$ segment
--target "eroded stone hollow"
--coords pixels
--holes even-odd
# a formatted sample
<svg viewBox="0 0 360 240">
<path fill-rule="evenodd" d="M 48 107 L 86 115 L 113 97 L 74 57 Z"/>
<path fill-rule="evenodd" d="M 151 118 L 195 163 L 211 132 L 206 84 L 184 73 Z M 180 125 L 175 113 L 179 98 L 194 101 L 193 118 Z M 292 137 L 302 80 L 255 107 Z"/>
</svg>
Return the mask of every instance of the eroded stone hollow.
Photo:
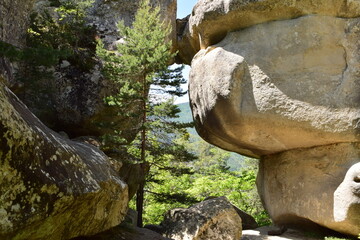
<svg viewBox="0 0 360 240">
<path fill-rule="evenodd" d="M 198 132 L 207 141 L 225 149 L 261 159 L 258 183 L 260 194 L 264 203 L 275 223 L 286 225 L 306 221 L 347 234 L 357 236 L 360 231 L 358 171 L 360 159 L 359 151 L 360 129 L 360 42 L 360 1 L 318 1 L 316 5 L 308 1 L 222 1 L 199 1 L 189 20 L 187 39 L 194 44 L 198 43 L 198 53 L 192 58 L 189 89 L 191 105 Z M 220 26 L 211 27 L 216 20 L 229 22 L 221 29 L 229 31 L 219 43 L 212 44 Z"/>
</svg>

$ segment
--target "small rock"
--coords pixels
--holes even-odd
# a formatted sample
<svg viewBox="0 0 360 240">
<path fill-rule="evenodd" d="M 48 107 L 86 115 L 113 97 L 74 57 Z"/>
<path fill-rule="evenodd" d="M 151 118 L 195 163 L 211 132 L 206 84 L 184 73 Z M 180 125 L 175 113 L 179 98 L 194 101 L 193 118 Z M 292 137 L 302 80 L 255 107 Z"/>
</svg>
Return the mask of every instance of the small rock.
<svg viewBox="0 0 360 240">
<path fill-rule="evenodd" d="M 65 60 L 63 60 L 60 65 L 60 68 L 65 68 L 70 66 L 71 65 L 70 62 L 69 62 Z"/>
<path fill-rule="evenodd" d="M 161 224 L 164 230 L 164 235 L 169 238 L 176 240 L 220 240 L 235 240 L 240 239 L 242 230 L 241 219 L 232 205 L 225 197 L 220 197 L 218 198 L 206 200 L 187 209 L 179 208 L 173 209 L 167 212 L 164 220 Z"/>
</svg>

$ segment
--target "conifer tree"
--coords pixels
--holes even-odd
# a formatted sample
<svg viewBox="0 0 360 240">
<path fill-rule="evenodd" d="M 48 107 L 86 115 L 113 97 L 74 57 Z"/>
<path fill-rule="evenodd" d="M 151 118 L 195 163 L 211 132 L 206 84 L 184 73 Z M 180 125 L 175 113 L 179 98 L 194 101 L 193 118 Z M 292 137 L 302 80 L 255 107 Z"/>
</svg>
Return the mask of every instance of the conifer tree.
<svg viewBox="0 0 360 240">
<path fill-rule="evenodd" d="M 193 159 L 192 155 L 187 153 L 186 149 L 177 144 L 174 140 L 176 130 L 186 127 L 187 125 L 174 122 L 168 119 L 174 118 L 179 111 L 171 101 L 159 101 L 149 96 L 149 92 L 161 92 L 172 95 L 180 96 L 186 93 L 180 89 L 180 84 L 186 83 L 181 74 L 182 67 L 174 69 L 169 68 L 168 64 L 175 54 L 170 52 L 171 44 L 168 38 L 171 30 L 169 25 L 160 20 L 160 8 L 150 6 L 149 0 L 145 0 L 140 3 L 140 7 L 135 15 L 135 19 L 131 27 L 125 26 L 124 21 L 118 24 L 119 33 L 123 38 L 122 44 L 118 44 L 116 52 L 107 51 L 102 43 L 98 43 L 97 53 L 104 63 L 104 75 L 119 86 L 117 93 L 107 97 L 106 101 L 109 105 L 118 107 L 120 115 L 131 117 L 136 116 L 141 119 L 139 138 L 135 139 L 128 149 L 141 165 L 144 171 L 149 170 L 152 164 L 167 161 L 175 156 L 181 161 Z M 141 182 L 136 195 L 136 206 L 138 213 L 138 226 L 142 227 L 142 218 L 145 182 Z"/>
</svg>

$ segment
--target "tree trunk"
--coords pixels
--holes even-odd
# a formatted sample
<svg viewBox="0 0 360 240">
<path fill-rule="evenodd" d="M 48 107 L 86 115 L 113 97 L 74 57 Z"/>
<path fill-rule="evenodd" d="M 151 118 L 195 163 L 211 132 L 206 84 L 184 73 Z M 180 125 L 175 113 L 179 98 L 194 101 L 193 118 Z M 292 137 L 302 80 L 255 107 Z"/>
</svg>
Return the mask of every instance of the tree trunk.
<svg viewBox="0 0 360 240">
<path fill-rule="evenodd" d="M 146 76 L 144 73 L 143 80 L 143 98 L 142 115 L 143 113 L 142 120 L 141 141 L 141 158 L 140 160 L 143 167 L 142 167 L 144 174 L 147 174 L 146 167 L 147 164 L 146 159 L 146 129 L 145 125 L 147 121 L 147 87 Z M 144 190 L 145 180 L 140 183 L 137 193 L 136 202 L 136 207 L 138 214 L 137 226 L 142 228 L 143 224 L 143 216 L 142 218 L 143 212 L 144 194 Z"/>
<path fill-rule="evenodd" d="M 136 209 L 138 213 L 137 218 L 137 226 L 139 227 L 143 227 L 143 212 L 144 194 L 144 181 L 139 184 L 139 187 L 137 191 L 136 198 Z"/>
</svg>

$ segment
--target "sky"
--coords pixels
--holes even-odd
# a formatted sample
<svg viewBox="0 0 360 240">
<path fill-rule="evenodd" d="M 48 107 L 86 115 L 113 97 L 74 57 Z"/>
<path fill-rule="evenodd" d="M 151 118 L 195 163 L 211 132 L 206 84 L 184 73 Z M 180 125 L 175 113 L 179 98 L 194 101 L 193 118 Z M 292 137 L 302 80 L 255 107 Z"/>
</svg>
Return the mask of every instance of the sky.
<svg viewBox="0 0 360 240">
<path fill-rule="evenodd" d="M 198 0 L 177 0 L 177 18 L 180 19 L 185 17 L 191 13 L 192 11 L 193 5 L 194 7 L 197 1 Z M 182 97 L 180 97 L 175 100 L 175 104 L 177 104 L 190 101 L 189 100 L 189 98 L 187 94 Z M 183 75 L 186 80 L 188 80 L 190 68 L 188 65 L 185 65 L 185 68 L 183 72 Z M 187 89 L 188 88 L 187 84 L 185 84 L 181 86 L 183 89 Z"/>
</svg>

